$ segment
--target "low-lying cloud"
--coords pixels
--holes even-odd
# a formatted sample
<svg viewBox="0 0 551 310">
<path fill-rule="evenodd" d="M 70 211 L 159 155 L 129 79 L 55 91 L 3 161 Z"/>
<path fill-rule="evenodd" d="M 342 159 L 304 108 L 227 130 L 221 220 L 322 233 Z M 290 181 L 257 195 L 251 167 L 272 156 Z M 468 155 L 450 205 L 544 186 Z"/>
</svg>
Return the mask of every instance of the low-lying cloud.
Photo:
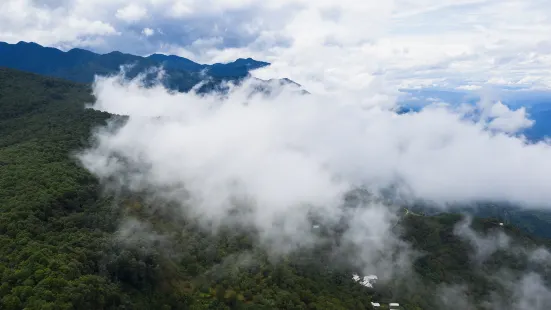
<svg viewBox="0 0 551 310">
<path fill-rule="evenodd" d="M 550 284 L 546 276 L 549 272 L 549 252 L 545 247 L 520 243 L 518 240 L 513 241 L 506 233 L 508 227 L 495 224 L 494 228 L 489 230 L 484 233 L 476 231 L 471 228 L 472 220 L 468 217 L 456 225 L 454 233 L 471 245 L 473 250 L 470 254 L 471 259 L 477 263 L 476 268 L 490 280 L 494 289 L 486 298 L 483 309 L 510 309 L 514 310 L 533 309 L 541 310 L 548 309 L 551 302 L 551 289 Z M 440 294 L 439 296 L 445 306 L 462 305 L 460 309 L 475 309 L 473 302 L 466 293 L 468 286 L 457 286 L 451 287 L 443 286 L 441 291 L 449 294 Z M 508 260 L 512 259 L 515 263 L 507 265 L 496 265 L 496 261 L 502 263 L 502 259 L 492 257 L 499 252 L 507 252 Z"/>
<path fill-rule="evenodd" d="M 257 81 L 251 81 L 240 87 L 233 87 L 226 96 L 170 92 L 160 86 L 145 89 L 138 81 L 124 82 L 117 78 L 99 78 L 93 90 L 97 98 L 93 108 L 130 116 L 126 124 L 116 131 L 101 131 L 96 134 L 97 145 L 83 153 L 81 158 L 86 167 L 101 178 L 107 178 L 128 169 L 129 165 L 140 168 L 139 173 L 125 180 L 134 186 L 166 188 L 181 184 L 203 207 L 203 212 L 217 212 L 229 197 L 237 193 L 263 206 L 263 213 L 283 211 L 301 204 L 316 205 L 326 209 L 348 189 L 363 186 L 375 192 L 395 186 L 402 195 L 442 203 L 481 200 L 511 201 L 529 207 L 548 207 L 551 196 L 547 186 L 551 180 L 551 147 L 546 143 L 530 144 L 479 119 L 473 121 L 460 110 L 438 105 L 426 108 L 418 113 L 398 114 L 384 105 L 364 105 L 362 98 L 347 96 L 301 95 L 294 91 L 282 91 L 273 95 L 251 94 L 250 90 Z M 507 108 L 496 102 L 499 109 Z"/>
<path fill-rule="evenodd" d="M 157 200 L 178 204 L 182 215 L 196 219 L 210 229 L 226 224 L 255 229 L 261 242 L 275 253 L 287 253 L 295 249 L 313 246 L 324 240 L 312 226 L 341 227 L 339 250 L 348 253 L 347 260 L 363 274 L 375 274 L 384 282 L 398 273 L 406 275 L 416 254 L 396 233 L 397 208 L 383 203 L 381 199 L 390 190 L 404 200 L 423 199 L 441 205 L 482 200 L 510 201 L 534 208 L 548 208 L 551 195 L 547 187 L 551 180 L 551 149 L 547 143 L 529 145 L 509 131 L 488 126 L 488 118 L 471 118 L 472 111 L 451 108 L 444 105 L 434 105 L 416 113 L 398 114 L 390 96 L 372 96 L 380 100 L 370 104 L 359 94 L 302 95 L 294 89 L 273 82 L 271 94 L 255 92 L 260 82 L 252 79 L 239 86 L 231 86 L 227 94 L 174 93 L 160 86 L 146 87 L 138 80 L 126 81 L 117 77 L 98 78 L 94 85 L 95 102 L 92 108 L 129 117 L 122 126 L 101 127 L 94 133 L 95 145 L 79 154 L 82 164 L 112 189 L 148 193 Z M 353 203 L 343 198 L 356 188 L 370 193 Z"/>
</svg>

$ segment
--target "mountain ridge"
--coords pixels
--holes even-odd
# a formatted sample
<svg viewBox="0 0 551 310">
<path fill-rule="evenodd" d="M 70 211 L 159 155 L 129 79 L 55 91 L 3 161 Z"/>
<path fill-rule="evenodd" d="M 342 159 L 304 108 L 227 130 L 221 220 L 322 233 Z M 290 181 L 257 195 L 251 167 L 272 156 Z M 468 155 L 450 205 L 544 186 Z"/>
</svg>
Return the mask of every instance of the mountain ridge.
<svg viewBox="0 0 551 310">
<path fill-rule="evenodd" d="M 264 67 L 269 66 L 270 62 L 259 61 L 250 57 L 246 58 L 239 58 L 231 62 L 207 64 L 201 64 L 190 59 L 183 57 L 171 54 L 154 53 L 148 56 L 141 56 L 119 51 L 113 51 L 106 53 L 98 53 L 81 48 L 73 48 L 67 51 L 64 51 L 54 47 L 44 46 L 32 41 L 19 41 L 18 43 L 12 44 L 5 42 L 0 42 L 0 56 L 5 56 L 6 48 L 18 49 L 19 52 L 27 50 L 30 48 L 39 49 L 60 54 L 73 54 L 77 53 L 91 57 L 114 56 L 112 55 L 125 56 L 134 60 L 139 60 L 148 59 L 168 66 L 167 68 L 177 68 L 184 69 L 189 71 L 198 72 L 205 69 L 216 68 L 231 68 L 246 67 L 248 71 L 254 70 Z M 182 64 L 187 64 L 187 66 L 182 66 Z M 0 58 L 0 63 L 3 61 Z M 240 74 L 244 73 L 242 70 Z"/>
<path fill-rule="evenodd" d="M 147 57 L 138 56 L 117 51 L 101 54 L 80 48 L 76 48 L 66 51 L 51 47 L 46 47 L 33 42 L 18 41 L 15 45 L 0 41 L 0 67 L 4 67 L 68 80 L 81 83 L 92 83 L 96 75 L 110 75 L 119 73 L 122 65 L 133 65 L 125 74 L 130 78 L 136 77 L 140 73 L 144 72 L 148 69 L 162 67 L 167 73 L 168 79 L 165 86 L 178 91 L 188 91 L 206 78 L 213 80 L 213 86 L 225 80 L 231 80 L 238 81 L 250 76 L 250 71 L 271 65 L 270 63 L 255 60 L 251 58 L 240 58 L 232 62 L 224 63 L 217 63 L 210 65 L 200 64 L 188 59 L 174 55 L 153 54 Z"/>
</svg>

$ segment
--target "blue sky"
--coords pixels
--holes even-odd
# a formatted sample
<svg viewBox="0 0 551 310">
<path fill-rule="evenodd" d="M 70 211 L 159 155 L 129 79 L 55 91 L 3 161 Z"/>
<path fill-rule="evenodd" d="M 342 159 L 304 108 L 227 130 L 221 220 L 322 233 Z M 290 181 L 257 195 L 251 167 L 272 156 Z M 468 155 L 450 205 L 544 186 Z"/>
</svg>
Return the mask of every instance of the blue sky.
<svg viewBox="0 0 551 310">
<path fill-rule="evenodd" d="M 477 90 L 489 87 L 516 87 L 532 89 L 548 89 L 551 85 L 548 70 L 551 64 L 551 8 L 545 0 L 397 0 L 393 1 L 357 0 L 135 0 L 5 0 L 0 3 L 0 40 L 14 43 L 23 40 L 66 49 L 80 47 L 102 52 L 116 50 L 143 55 L 157 52 L 175 54 L 206 63 L 231 60 L 240 57 L 251 57 L 272 62 L 274 66 L 259 73 L 264 77 L 289 77 L 314 90 L 361 89 L 368 87 L 376 79 L 383 79 L 388 86 L 404 88 L 440 88 Z"/>
</svg>

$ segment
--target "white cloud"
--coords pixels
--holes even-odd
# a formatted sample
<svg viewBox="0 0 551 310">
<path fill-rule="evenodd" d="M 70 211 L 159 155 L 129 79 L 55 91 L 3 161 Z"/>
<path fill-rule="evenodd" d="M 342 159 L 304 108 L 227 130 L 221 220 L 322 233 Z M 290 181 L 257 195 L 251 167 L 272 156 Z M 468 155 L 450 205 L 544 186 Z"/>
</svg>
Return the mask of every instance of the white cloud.
<svg viewBox="0 0 551 310">
<path fill-rule="evenodd" d="M 520 107 L 515 110 L 512 110 L 500 101 L 495 102 L 483 97 L 477 104 L 479 110 L 481 115 L 481 121 L 485 123 L 488 128 L 502 132 L 513 133 L 519 132 L 524 129 L 529 128 L 534 124 L 534 121 L 530 120 L 525 107 Z"/>
<path fill-rule="evenodd" d="M 355 144 L 370 136 L 370 129 L 363 121 L 377 117 L 378 113 L 364 113 L 355 106 L 335 105 L 335 98 L 296 95 L 295 90 L 281 92 L 279 96 L 247 100 L 249 87 L 235 89 L 229 102 L 225 103 L 215 96 L 202 97 L 191 94 L 172 94 L 161 88 L 144 89 L 135 83 L 119 85 L 115 78 L 99 79 L 95 86 L 95 92 L 98 99 L 94 108 L 131 116 L 129 122 L 115 133 L 107 129 L 98 133 L 99 143 L 96 148 L 85 151 L 80 157 L 84 165 L 103 181 L 116 180 L 109 185 L 140 191 L 145 188 L 157 198 L 178 203 L 183 213 L 215 227 L 232 222 L 257 229 L 261 241 L 276 253 L 291 251 L 298 246 L 309 246 L 321 241 L 313 230 L 309 218 L 314 216 L 322 227 L 333 226 L 347 218 L 348 228 L 343 234 L 341 246 L 346 258 L 363 273 L 376 273 L 384 283 L 398 273 L 407 275 L 413 253 L 407 244 L 400 241 L 393 232 L 397 219 L 393 208 L 369 200 L 348 211 L 342 208 L 344 194 L 355 185 L 371 178 L 361 174 L 363 159 L 372 167 L 367 156 L 370 146 Z M 236 207 L 247 208 L 236 217 L 230 215 Z M 343 134 L 350 134 L 351 141 L 343 140 Z M 351 124 L 347 118 L 360 114 Z M 376 176 L 384 171 L 373 174 L 373 181 L 378 181 Z M 112 157 L 116 153 L 121 154 L 120 160 Z M 250 105 L 242 105 L 249 100 Z"/>
<path fill-rule="evenodd" d="M 512 308 L 516 310 L 530 309 L 543 310 L 547 309 L 551 303 L 551 289 L 547 287 L 542 276 L 536 273 L 530 273 L 523 276 L 519 281 L 514 284 L 515 286 L 513 297 L 515 299 Z"/>
<path fill-rule="evenodd" d="M 350 258 L 367 271 L 388 279 L 397 270 L 407 270 L 412 252 L 391 233 L 396 219 L 391 209 L 370 201 L 357 213 L 339 210 L 343 192 L 362 185 L 376 192 L 395 185 L 403 197 L 416 197 L 441 202 L 468 202 L 481 199 L 507 200 L 534 208 L 550 208 L 551 146 L 546 143 L 530 145 L 510 134 L 531 125 L 524 109 L 511 110 L 499 102 L 484 102 L 475 109 L 484 117 L 475 121 L 465 119 L 467 111 L 455 111 L 442 104 L 428 108 L 419 113 L 399 115 L 393 112 L 397 87 L 441 86 L 474 90 L 486 84 L 544 87 L 551 85 L 548 69 L 551 64 L 551 8 L 545 0 L 403 0 L 387 1 L 365 0 L 186 0 L 52 0 L 48 1 L 0 0 L 0 40 L 11 42 L 22 40 L 63 47 L 92 46 L 101 51 L 117 49 L 134 53 L 173 52 L 204 62 L 226 61 L 251 56 L 274 64 L 254 73 L 261 78 L 288 77 L 304 85 L 314 95 L 302 96 L 283 91 L 278 97 L 249 98 L 246 89 L 236 89 L 224 103 L 213 96 L 200 97 L 189 94 L 172 94 L 161 88 L 144 89 L 135 84 L 118 85 L 113 79 L 100 79 L 94 88 L 97 98 L 95 108 L 130 116 L 128 123 L 119 130 L 98 132 L 98 145 L 84 152 L 80 158 L 89 170 L 104 180 L 112 178 L 133 189 L 154 189 L 162 198 L 180 202 L 182 209 L 206 221 L 224 221 L 236 204 L 253 208 L 239 222 L 258 228 L 263 239 L 283 251 L 316 242 L 307 221 L 311 211 L 320 215 L 330 225 L 342 217 L 353 215 L 346 237 L 357 255 Z"/>
<path fill-rule="evenodd" d="M 314 206 L 329 215 L 345 190 L 361 185 L 376 191 L 396 185 L 404 197 L 417 197 L 440 202 L 469 202 L 475 200 L 507 200 L 530 207 L 550 207 L 551 197 L 547 187 L 551 179 L 551 147 L 544 143 L 529 145 L 488 122 L 465 120 L 465 115 L 444 106 L 433 106 L 415 114 L 398 115 L 388 109 L 392 101 L 385 102 L 388 106 L 366 104 L 363 93 L 352 93 L 346 96 L 328 94 L 300 96 L 293 92 L 284 92 L 276 97 L 246 99 L 249 92 L 238 87 L 225 102 L 213 96 L 201 97 L 190 94 L 172 94 L 161 88 L 144 89 L 135 83 L 120 85 L 112 79 L 101 79 L 95 87 L 97 109 L 131 116 L 127 125 L 117 132 L 100 134 L 98 147 L 82 158 L 89 169 L 102 178 L 125 175 L 125 185 L 138 188 L 143 186 L 171 190 L 163 196 L 181 198 L 181 183 L 190 192 L 201 213 L 212 219 L 218 218 L 231 207 L 227 202 L 236 195 L 247 198 L 262 207 L 262 212 L 253 214 L 253 221 L 270 221 L 279 216 L 294 218 L 298 222 L 304 221 L 297 211 L 303 203 Z M 131 178 L 122 162 L 112 160 L 112 154 L 118 154 L 137 167 L 148 167 L 134 171 Z M 499 106 L 487 106 L 492 116 L 511 118 L 511 112 Z M 289 231 L 297 230 L 292 224 Z M 498 131 L 490 133 L 488 127 Z"/>
<path fill-rule="evenodd" d="M 509 249 L 511 240 L 502 230 L 495 233 L 485 236 L 475 231 L 471 228 L 472 220 L 468 218 L 457 224 L 453 232 L 458 236 L 471 244 L 474 248 L 474 252 L 470 253 L 473 259 L 478 263 L 482 263 L 488 260 L 496 251 Z"/>
<path fill-rule="evenodd" d="M 383 283 L 397 276 L 407 277 L 416 253 L 396 236 L 395 226 L 398 220 L 395 207 L 383 205 L 371 198 L 362 197 L 351 209 L 343 208 L 343 194 L 357 188 L 365 188 L 376 194 L 392 187 L 401 198 L 421 198 L 441 203 L 483 200 L 505 200 L 522 204 L 527 208 L 550 208 L 551 195 L 547 185 L 551 180 L 551 146 L 544 143 L 530 145 L 496 128 L 488 129 L 490 120 L 509 115 L 511 111 L 484 101 L 478 108 L 481 114 L 488 113 L 495 118 L 465 119 L 471 110 L 452 110 L 446 105 L 435 104 L 419 113 L 397 115 L 392 109 L 394 101 L 387 98 L 380 103 L 369 104 L 362 92 L 299 95 L 293 90 L 280 89 L 272 95 L 249 96 L 253 80 L 233 90 L 223 99 L 215 95 L 199 96 L 192 93 L 172 93 L 161 87 L 143 88 L 137 81 L 121 83 L 117 78 L 101 78 L 94 84 L 95 109 L 131 116 L 120 129 L 102 128 L 95 135 L 98 144 L 82 152 L 79 157 L 82 163 L 105 184 L 116 190 L 125 189 L 151 193 L 153 198 L 176 203 L 184 215 L 197 219 L 210 229 L 221 224 L 241 225 L 258 231 L 258 240 L 274 253 L 288 252 L 300 247 L 308 247 L 323 241 L 312 227 L 311 218 L 316 218 L 319 227 L 347 224 L 337 251 L 362 274 L 376 274 Z M 469 235 L 476 241 L 481 260 L 509 244 L 507 238 L 495 239 Z"/>
<path fill-rule="evenodd" d="M 118 10 L 117 10 L 115 15 L 117 18 L 129 23 L 137 22 L 138 21 L 146 17 L 147 15 L 147 10 L 144 8 L 138 5 L 134 4 L 130 4 Z"/>
<path fill-rule="evenodd" d="M 545 68 L 551 65 L 551 46 L 548 34 L 551 29 L 551 9 L 545 0 L 475 0 L 453 1 L 419 0 L 376 1 L 242 0 L 238 1 L 216 0 L 203 1 L 193 0 L 86 0 L 51 0 L 46 3 L 28 0 L 5 0 L 0 5 L 0 39 L 9 41 L 30 40 L 45 44 L 68 47 L 95 43 L 97 49 L 104 51 L 115 49 L 144 54 L 156 52 L 178 52 L 202 62 L 226 61 L 245 56 L 250 56 L 274 62 L 274 67 L 258 72 L 264 76 L 284 76 L 296 80 L 310 89 L 360 88 L 365 86 L 374 72 L 381 73 L 390 85 L 399 85 L 406 79 L 411 87 L 428 80 L 434 80 L 439 85 L 456 87 L 467 84 L 477 88 L 489 81 L 507 85 L 547 88 L 551 82 Z M 166 35 L 149 37 L 146 45 L 134 36 L 135 26 L 160 30 Z M 195 41 L 211 42 L 217 40 L 215 45 L 196 44 Z M 121 33 L 116 39 L 111 36 Z"/>
<path fill-rule="evenodd" d="M 48 44 L 61 44 L 69 42 L 73 45 L 91 45 L 105 43 L 99 39 L 120 34 L 110 22 L 98 18 L 94 18 L 93 13 L 78 15 L 68 14 L 67 10 L 61 7 L 57 7 L 51 8 L 47 6 L 40 6 L 29 0 L 9 0 L 0 2 L 0 40 L 14 43 L 20 41 L 33 41 Z"/>
<path fill-rule="evenodd" d="M 471 91 L 474 90 L 478 90 L 482 88 L 481 86 L 477 85 L 462 85 L 457 87 L 456 88 L 456 89 L 461 90 L 467 90 Z"/>
<path fill-rule="evenodd" d="M 532 309 L 543 310 L 548 308 L 551 301 L 551 289 L 544 279 L 549 267 L 549 253 L 547 249 L 542 247 L 536 247 L 532 244 L 527 244 L 515 238 L 511 238 L 505 233 L 507 229 L 500 225 L 498 229 L 486 231 L 485 233 L 474 231 L 471 227 L 471 219 L 466 219 L 456 225 L 454 233 L 473 247 L 470 257 L 480 265 L 473 265 L 479 274 L 483 274 L 492 282 L 492 286 L 501 286 L 502 290 L 487 291 L 487 309 L 511 309 L 515 310 Z M 471 300 L 466 292 L 467 286 L 453 287 L 443 286 L 444 290 L 440 290 L 443 303 L 447 306 L 456 305 L 461 305 L 460 309 L 471 309 Z M 496 257 L 492 257 L 497 251 L 505 251 L 517 259 L 531 261 L 527 267 L 515 266 L 495 266 Z M 484 268 L 487 264 L 499 268 Z M 498 228 L 496 222 L 494 228 Z"/>
<path fill-rule="evenodd" d="M 490 128 L 513 133 L 532 126 L 534 121 L 528 119 L 527 117 L 526 108 L 522 107 L 514 111 L 511 110 L 506 106 L 500 102 L 498 102 L 491 107 L 489 116 L 494 118 L 489 124 Z"/>
<path fill-rule="evenodd" d="M 141 33 L 147 37 L 151 36 L 155 34 L 155 31 L 153 29 L 149 28 L 145 28 L 141 31 L 143 32 Z"/>
</svg>

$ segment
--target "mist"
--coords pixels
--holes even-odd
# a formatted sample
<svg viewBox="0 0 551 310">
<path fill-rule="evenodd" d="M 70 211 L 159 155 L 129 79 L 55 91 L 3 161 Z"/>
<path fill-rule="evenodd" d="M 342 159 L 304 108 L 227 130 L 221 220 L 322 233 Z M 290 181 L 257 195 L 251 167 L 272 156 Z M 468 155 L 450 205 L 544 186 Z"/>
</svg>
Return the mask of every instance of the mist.
<svg viewBox="0 0 551 310">
<path fill-rule="evenodd" d="M 382 87 L 379 95 L 373 92 L 377 85 L 371 87 L 368 95 L 360 92 L 303 95 L 295 86 L 270 83 L 270 92 L 258 92 L 261 81 L 250 79 L 239 85 L 229 85 L 226 94 L 175 93 L 159 84 L 146 86 L 140 79 L 129 80 L 117 76 L 97 78 L 93 88 L 96 100 L 90 108 L 129 117 L 123 123 L 99 128 L 93 134 L 94 145 L 77 155 L 82 164 L 110 190 L 146 193 L 156 203 L 155 208 L 176 204 L 182 218 L 194 218 L 206 230 L 217 231 L 220 227 L 230 225 L 255 231 L 259 244 L 276 256 L 328 242 L 313 227 L 344 227 L 336 251 L 362 275 L 376 274 L 383 283 L 398 275 L 407 277 L 417 253 L 398 237 L 399 206 L 382 200 L 390 190 L 401 201 L 426 200 L 444 208 L 449 203 L 466 203 L 483 200 L 513 202 L 528 208 L 548 208 L 551 195 L 547 187 L 551 179 L 551 149 L 547 143 L 528 144 L 509 126 L 500 129 L 500 117 L 517 119 L 522 110 L 513 111 L 498 102 L 480 104 L 473 108 L 454 108 L 441 103 L 430 106 L 417 113 L 399 114 L 394 100 Z M 344 198 L 358 188 L 366 194 L 352 203 Z"/>
<path fill-rule="evenodd" d="M 442 105 L 434 105 L 419 112 L 398 115 L 388 103 L 366 107 L 361 97 L 344 96 L 304 95 L 284 89 L 272 95 L 250 94 L 256 80 L 231 89 L 227 96 L 169 92 L 161 86 L 146 88 L 138 80 L 126 81 L 113 77 L 97 79 L 94 87 L 95 101 L 93 109 L 131 116 L 124 126 L 115 131 L 101 130 L 96 133 L 97 145 L 81 154 L 80 158 L 87 168 L 101 178 L 111 177 L 129 168 L 112 159 L 115 153 L 140 169 L 140 173 L 124 180 L 127 186 L 161 188 L 183 183 L 192 197 L 204 205 L 203 211 L 212 216 L 225 211 L 219 207 L 233 195 L 247 196 L 263 207 L 263 214 L 284 212 L 300 204 L 316 205 L 329 211 L 343 193 L 352 188 L 365 187 L 376 193 L 391 187 L 398 188 L 399 195 L 441 203 L 489 200 L 517 203 L 529 208 L 548 208 L 551 194 L 547 185 L 551 179 L 551 149 L 548 143 L 529 144 L 508 130 L 500 131 L 495 124 L 500 117 L 472 119 L 472 110 L 457 109 Z M 507 108 L 498 101 L 495 105 L 501 111 Z"/>
<path fill-rule="evenodd" d="M 536 309 L 541 310 L 548 309 L 551 302 L 551 290 L 548 277 L 550 265 L 548 260 L 550 255 L 546 247 L 525 244 L 520 241 L 513 242 L 509 235 L 511 231 L 509 227 L 496 224 L 493 228 L 484 232 L 476 231 L 471 227 L 472 218 L 466 217 L 455 226 L 454 232 L 457 236 L 466 241 L 472 246 L 472 250 L 469 254 L 479 272 L 485 274 L 495 289 L 487 297 L 483 305 L 483 309 L 512 309 L 516 310 L 529 309 Z M 469 289 L 465 286 L 457 286 L 451 287 L 443 285 L 440 290 L 449 294 L 438 294 L 444 306 L 463 305 L 460 309 L 475 309 L 469 295 L 464 293 Z M 512 265 L 498 264 L 502 259 L 503 255 L 514 257 Z"/>
</svg>

